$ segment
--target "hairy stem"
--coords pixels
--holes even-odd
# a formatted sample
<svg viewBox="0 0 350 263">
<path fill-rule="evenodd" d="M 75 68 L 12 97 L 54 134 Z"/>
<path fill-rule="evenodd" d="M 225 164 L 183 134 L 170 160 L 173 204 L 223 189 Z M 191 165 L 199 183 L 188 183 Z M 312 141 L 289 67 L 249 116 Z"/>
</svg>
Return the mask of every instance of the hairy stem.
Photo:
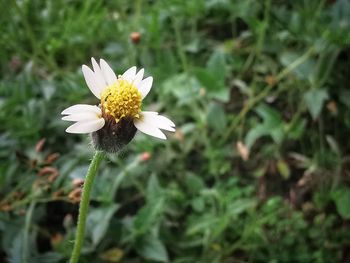
<svg viewBox="0 0 350 263">
<path fill-rule="evenodd" d="M 101 151 L 96 151 L 96 152 L 90 164 L 85 180 L 83 188 L 82 195 L 80 203 L 76 235 L 73 251 L 71 256 L 70 263 L 76 263 L 78 262 L 84 238 L 86 221 L 89 205 L 90 198 L 90 194 L 95 176 L 98 168 L 105 154 Z"/>
</svg>

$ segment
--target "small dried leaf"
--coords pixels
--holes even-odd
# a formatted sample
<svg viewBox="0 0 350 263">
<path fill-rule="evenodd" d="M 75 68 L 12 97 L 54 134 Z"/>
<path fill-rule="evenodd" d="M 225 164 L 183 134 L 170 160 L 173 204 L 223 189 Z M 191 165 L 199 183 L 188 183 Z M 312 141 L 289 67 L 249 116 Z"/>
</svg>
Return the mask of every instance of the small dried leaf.
<svg viewBox="0 0 350 263">
<path fill-rule="evenodd" d="M 15 200 L 19 200 L 23 198 L 24 197 L 24 193 L 19 191 L 17 191 L 13 193 L 13 197 Z"/>
<path fill-rule="evenodd" d="M 55 173 L 51 174 L 48 178 L 48 182 L 52 183 L 58 176 L 59 174 L 58 173 Z"/>
<path fill-rule="evenodd" d="M 312 180 L 312 175 L 309 173 L 303 173 L 305 174 L 301 177 L 297 183 L 298 188 L 299 187 L 303 187 L 309 184 Z"/>
<path fill-rule="evenodd" d="M 73 186 L 76 187 L 82 187 L 84 183 L 84 179 L 80 178 L 74 178 L 72 181 Z"/>
<path fill-rule="evenodd" d="M 45 163 L 50 164 L 57 160 L 60 156 L 58 153 L 52 153 L 48 155 L 45 159 Z"/>
<path fill-rule="evenodd" d="M 62 244 L 63 239 L 64 239 L 62 234 L 58 233 L 56 233 L 52 235 L 50 239 L 52 246 L 55 247 L 59 245 L 61 242 Z"/>
<path fill-rule="evenodd" d="M 277 82 L 276 78 L 274 77 L 276 76 L 270 75 L 269 75 L 265 77 L 265 82 L 270 86 L 274 86 Z"/>
<path fill-rule="evenodd" d="M 250 155 L 249 149 L 246 147 L 247 146 L 240 141 L 238 141 L 236 145 L 237 150 L 241 158 L 245 161 L 247 161 L 249 158 L 249 153 Z"/>
<path fill-rule="evenodd" d="M 50 166 L 46 166 L 42 168 L 41 168 L 38 173 L 39 176 L 52 175 L 53 175 L 57 176 L 59 172 L 58 171 L 56 168 Z"/>
<path fill-rule="evenodd" d="M 81 198 L 82 190 L 81 188 L 76 188 L 70 192 L 68 196 L 68 197 L 72 203 L 79 203 Z"/>
<path fill-rule="evenodd" d="M 174 136 L 177 140 L 182 141 L 180 142 L 184 141 L 184 136 L 183 132 L 179 129 L 176 129 Z"/>
<path fill-rule="evenodd" d="M 35 147 L 35 151 L 37 152 L 41 152 L 43 150 L 45 142 L 46 142 L 46 139 L 44 138 L 40 140 L 39 140 L 36 145 Z"/>
<path fill-rule="evenodd" d="M 52 194 L 52 199 L 56 199 L 62 197 L 64 193 L 62 189 L 60 189 L 56 191 Z"/>
<path fill-rule="evenodd" d="M 336 115 L 338 112 L 337 106 L 336 102 L 332 100 L 333 101 L 328 102 L 326 106 L 329 111 L 333 114 Z"/>
<path fill-rule="evenodd" d="M 4 204 L 0 204 L 0 210 L 6 212 L 8 212 L 12 210 L 12 206 L 8 203 L 2 203 Z"/>
</svg>

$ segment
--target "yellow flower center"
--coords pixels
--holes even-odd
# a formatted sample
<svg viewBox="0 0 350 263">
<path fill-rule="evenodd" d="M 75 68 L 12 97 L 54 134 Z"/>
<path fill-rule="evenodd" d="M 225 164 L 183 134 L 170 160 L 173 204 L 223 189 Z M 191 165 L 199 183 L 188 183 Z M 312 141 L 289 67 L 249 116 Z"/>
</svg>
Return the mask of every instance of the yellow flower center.
<svg viewBox="0 0 350 263">
<path fill-rule="evenodd" d="M 113 117 L 117 123 L 124 117 L 139 118 L 139 114 L 141 110 L 141 106 L 142 98 L 141 94 L 137 88 L 134 84 L 122 79 L 118 79 L 118 81 L 104 89 L 101 95 L 101 102 L 103 113 Z"/>
</svg>

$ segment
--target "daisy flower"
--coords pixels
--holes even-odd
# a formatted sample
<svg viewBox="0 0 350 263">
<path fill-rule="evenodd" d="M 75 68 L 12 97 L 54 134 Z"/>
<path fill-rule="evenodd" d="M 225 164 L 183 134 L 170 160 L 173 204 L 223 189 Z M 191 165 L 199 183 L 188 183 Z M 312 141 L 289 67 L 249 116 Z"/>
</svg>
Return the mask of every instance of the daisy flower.
<svg viewBox="0 0 350 263">
<path fill-rule="evenodd" d="M 65 132 L 82 134 L 91 133 L 94 145 L 99 150 L 104 150 L 110 152 L 118 151 L 121 147 L 130 142 L 133 138 L 137 130 L 149 135 L 162 139 L 166 139 L 165 135 L 161 130 L 175 132 L 175 125 L 171 120 L 152 111 L 141 111 L 142 102 L 151 89 L 153 81 L 152 77 L 144 78 L 144 69 L 140 69 L 137 73 L 136 67 L 132 67 L 123 74 L 117 77 L 114 72 L 105 60 L 101 59 L 99 65 L 93 57 L 92 60 L 92 69 L 85 65 L 82 66 L 82 71 L 87 85 L 91 91 L 100 101 L 98 106 L 94 105 L 80 104 L 74 105 L 62 111 L 63 120 L 76 122 L 67 128 Z"/>
</svg>

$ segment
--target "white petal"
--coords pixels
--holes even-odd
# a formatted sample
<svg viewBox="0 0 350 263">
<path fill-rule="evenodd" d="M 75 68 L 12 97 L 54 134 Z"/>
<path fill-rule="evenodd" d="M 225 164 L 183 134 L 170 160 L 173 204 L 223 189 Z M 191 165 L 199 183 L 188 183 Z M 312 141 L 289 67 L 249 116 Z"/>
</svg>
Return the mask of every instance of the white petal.
<svg viewBox="0 0 350 263">
<path fill-rule="evenodd" d="M 154 113 L 142 112 L 141 114 L 141 118 L 148 124 L 159 128 L 165 130 L 173 132 L 175 132 L 175 128 L 174 130 L 175 125 L 172 121 L 167 118 L 163 116 L 155 115 Z"/>
<path fill-rule="evenodd" d="M 139 70 L 135 77 L 133 81 L 133 84 L 137 87 L 138 87 L 142 80 L 144 73 L 144 69 L 140 69 L 142 70 Z"/>
<path fill-rule="evenodd" d="M 122 75 L 122 78 L 130 82 L 132 82 L 135 78 L 136 71 L 136 67 L 134 66 L 130 68 Z"/>
<path fill-rule="evenodd" d="M 151 125 L 150 125 L 142 119 L 134 119 L 134 124 L 137 129 L 142 132 L 149 135 L 162 139 L 166 139 L 166 137 L 164 133 L 159 129 L 158 128 Z"/>
<path fill-rule="evenodd" d="M 95 74 L 88 66 L 84 65 L 82 67 L 82 71 L 86 82 L 88 86 L 91 91 L 96 97 L 100 99 L 100 96 L 102 89 L 101 85 L 99 85 L 98 80 L 97 82 Z"/>
<path fill-rule="evenodd" d="M 91 59 L 93 68 L 95 75 L 97 84 L 100 86 L 101 90 L 103 90 L 107 85 L 102 72 L 98 64 L 94 58 L 92 57 Z"/>
<path fill-rule="evenodd" d="M 100 67 L 102 71 L 104 78 L 107 84 L 110 85 L 114 84 L 117 80 L 117 78 L 113 70 L 112 69 L 105 60 L 101 59 L 100 60 Z"/>
<path fill-rule="evenodd" d="M 68 127 L 66 130 L 67 133 L 81 133 L 79 134 L 90 133 L 96 131 L 100 129 L 104 126 L 105 122 L 106 121 L 102 118 L 91 121 L 83 122 L 85 121 L 78 122 Z"/>
<path fill-rule="evenodd" d="M 161 122 L 168 126 L 173 127 L 175 127 L 175 123 L 171 121 L 171 120 L 164 116 L 160 115 L 158 117 L 158 112 L 152 111 L 143 111 L 142 114 L 143 116 L 147 116 L 157 120 L 155 121 L 157 121 Z"/>
<path fill-rule="evenodd" d="M 159 118 L 158 116 L 159 120 L 165 123 L 171 127 L 175 127 L 176 126 L 174 122 L 173 122 L 168 118 L 164 116 L 159 116 Z"/>
<path fill-rule="evenodd" d="M 153 78 L 151 77 L 149 77 L 145 79 L 141 81 L 141 82 L 138 87 L 140 92 L 142 96 L 142 98 L 145 98 L 151 89 L 153 81 Z"/>
<path fill-rule="evenodd" d="M 69 121 L 90 121 L 94 120 L 99 119 L 101 115 L 99 115 L 93 112 L 81 112 L 83 113 L 78 113 L 66 116 L 63 117 L 62 120 Z"/>
<path fill-rule="evenodd" d="M 102 114 L 101 109 L 97 106 L 90 105 L 84 104 L 78 104 L 71 106 L 66 109 L 60 113 L 63 115 L 66 115 L 80 113 L 89 112 L 93 112 L 100 115 Z"/>
<path fill-rule="evenodd" d="M 155 115 L 159 115 L 159 113 L 154 111 L 143 111 L 142 113 L 150 114 Z"/>
</svg>

